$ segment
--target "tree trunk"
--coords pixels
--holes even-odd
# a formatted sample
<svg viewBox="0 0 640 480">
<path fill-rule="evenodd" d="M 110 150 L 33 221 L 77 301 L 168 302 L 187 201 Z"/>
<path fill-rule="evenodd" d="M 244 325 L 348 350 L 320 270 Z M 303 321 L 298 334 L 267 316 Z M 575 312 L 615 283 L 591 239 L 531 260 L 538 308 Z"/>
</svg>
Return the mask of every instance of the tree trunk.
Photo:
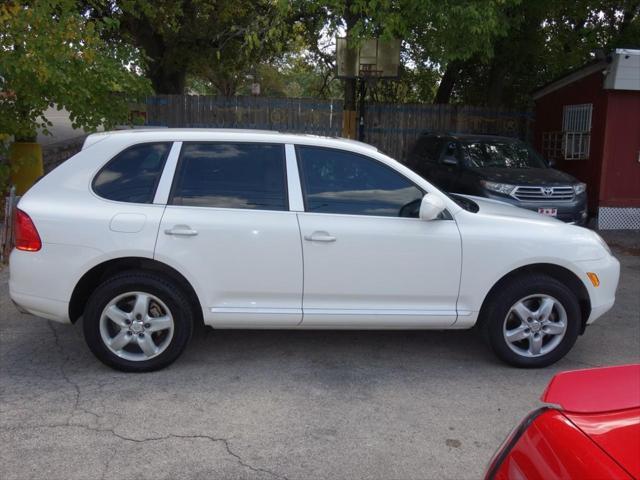
<svg viewBox="0 0 640 480">
<path fill-rule="evenodd" d="M 446 104 L 450 103 L 451 96 L 456 82 L 459 78 L 462 62 L 458 60 L 454 60 L 449 63 L 446 68 L 434 99 L 434 104 Z"/>
<path fill-rule="evenodd" d="M 486 102 L 488 106 L 495 107 L 501 106 L 503 102 L 503 95 L 505 83 L 505 77 L 509 69 L 508 65 L 500 63 L 500 58 L 496 56 L 493 60 L 490 71 L 489 78 L 489 82 L 486 90 L 487 94 Z"/>
<path fill-rule="evenodd" d="M 344 82 L 344 110 L 356 110 L 356 79 L 346 79 Z M 351 0 L 346 0 L 345 5 L 344 18 L 347 31 L 347 37 L 348 37 L 350 30 L 355 26 L 359 19 L 358 15 L 353 13 L 351 10 Z"/>
<path fill-rule="evenodd" d="M 343 119 L 343 137 L 355 139 L 357 133 L 356 116 L 357 99 L 356 95 L 357 79 L 344 79 L 344 96 Z M 344 18 L 347 29 L 347 36 L 349 35 L 349 31 L 354 27 L 360 17 L 351 11 L 351 1 L 347 0 L 345 3 Z"/>
<path fill-rule="evenodd" d="M 184 69 L 177 70 L 168 68 L 161 66 L 154 67 L 150 65 L 148 72 L 148 76 L 152 83 L 153 88 L 156 94 L 183 94 L 185 89 L 186 79 L 186 70 Z"/>
<path fill-rule="evenodd" d="M 154 29 L 154 26 L 146 16 L 138 17 L 128 14 L 124 14 L 120 21 L 120 30 L 124 36 L 132 38 L 134 44 L 142 49 L 148 58 L 148 65 L 146 71 L 147 76 L 151 82 L 156 94 L 183 94 L 185 89 L 187 64 L 184 53 L 179 45 L 172 48 L 175 42 L 166 39 Z"/>
<path fill-rule="evenodd" d="M 239 81 L 238 77 L 231 75 L 229 76 L 219 77 L 214 74 L 209 77 L 209 80 L 216 90 L 216 93 L 223 96 L 227 98 L 233 97 L 236 93 L 238 89 L 239 85 Z"/>
</svg>

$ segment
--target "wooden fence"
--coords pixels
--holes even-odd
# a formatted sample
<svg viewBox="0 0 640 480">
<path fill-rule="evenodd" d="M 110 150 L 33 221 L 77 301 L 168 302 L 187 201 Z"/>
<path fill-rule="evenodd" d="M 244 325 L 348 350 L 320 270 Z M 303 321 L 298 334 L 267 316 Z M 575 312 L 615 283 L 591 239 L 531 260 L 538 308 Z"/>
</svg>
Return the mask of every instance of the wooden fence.
<svg viewBox="0 0 640 480">
<path fill-rule="evenodd" d="M 531 140 L 533 123 L 533 116 L 529 113 L 482 107 L 454 105 L 408 104 L 376 104 L 366 107 L 365 114 L 364 141 L 376 146 L 382 151 L 402 161 L 421 132 L 428 131 L 499 135 Z"/>
<path fill-rule="evenodd" d="M 158 126 L 198 128 L 244 128 L 273 130 L 335 136 L 340 134 L 342 123 L 342 102 L 338 100 L 326 100 L 250 97 L 234 97 L 230 98 L 210 96 L 174 95 L 165 95 L 146 98 L 146 125 Z"/>
<path fill-rule="evenodd" d="M 15 233 L 13 230 L 14 221 L 17 204 L 20 198 L 16 196 L 14 185 L 9 189 L 9 195 L 1 200 L 4 200 L 2 221 L 0 229 L 0 263 L 8 263 L 9 256 L 14 244 L 14 237 Z"/>
<path fill-rule="evenodd" d="M 251 97 L 235 97 L 229 98 L 210 96 L 176 95 L 162 95 L 147 98 L 145 104 L 135 107 L 145 119 L 145 125 L 155 126 L 199 128 L 239 128 L 260 129 L 333 136 L 340 136 L 342 127 L 342 100 L 327 100 Z M 393 157 L 402 160 L 419 134 L 425 130 L 500 135 L 530 139 L 533 117 L 531 113 L 491 108 L 453 105 L 409 104 L 369 104 L 365 110 L 364 141 L 373 145 Z"/>
</svg>

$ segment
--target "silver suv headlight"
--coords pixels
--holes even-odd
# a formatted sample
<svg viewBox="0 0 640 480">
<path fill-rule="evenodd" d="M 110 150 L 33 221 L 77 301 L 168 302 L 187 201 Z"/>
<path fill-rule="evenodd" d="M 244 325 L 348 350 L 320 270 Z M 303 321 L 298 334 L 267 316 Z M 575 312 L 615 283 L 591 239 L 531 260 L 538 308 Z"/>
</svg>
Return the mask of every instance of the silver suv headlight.
<svg viewBox="0 0 640 480">
<path fill-rule="evenodd" d="M 585 192 L 587 187 L 586 183 L 578 183 L 573 186 L 574 190 L 574 191 L 576 195 L 581 194 Z"/>
<path fill-rule="evenodd" d="M 514 185 L 499 183 L 483 180 L 479 183 L 485 188 L 492 191 L 506 195 L 510 195 L 514 191 L 515 187 Z"/>
</svg>

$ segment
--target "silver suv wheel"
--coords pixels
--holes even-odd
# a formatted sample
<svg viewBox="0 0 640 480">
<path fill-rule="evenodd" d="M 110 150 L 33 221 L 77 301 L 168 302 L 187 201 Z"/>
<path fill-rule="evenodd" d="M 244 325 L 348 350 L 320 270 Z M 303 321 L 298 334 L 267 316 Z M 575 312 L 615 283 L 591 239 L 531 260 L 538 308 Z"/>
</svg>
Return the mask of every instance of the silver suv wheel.
<svg viewBox="0 0 640 480">
<path fill-rule="evenodd" d="M 99 324 L 101 338 L 107 348 L 117 356 L 130 361 L 146 361 L 159 355 L 165 351 L 170 344 L 174 333 L 174 319 L 171 312 L 164 302 L 153 294 L 137 291 L 133 291 L 121 294 L 111 300 L 102 311 Z"/>
<path fill-rule="evenodd" d="M 524 357 L 539 357 L 547 354 L 554 350 L 561 342 L 567 330 L 567 313 L 562 304 L 554 297 L 543 294 L 534 294 L 520 299 L 509 309 L 503 324 L 503 335 L 507 345 L 515 353 Z"/>
</svg>

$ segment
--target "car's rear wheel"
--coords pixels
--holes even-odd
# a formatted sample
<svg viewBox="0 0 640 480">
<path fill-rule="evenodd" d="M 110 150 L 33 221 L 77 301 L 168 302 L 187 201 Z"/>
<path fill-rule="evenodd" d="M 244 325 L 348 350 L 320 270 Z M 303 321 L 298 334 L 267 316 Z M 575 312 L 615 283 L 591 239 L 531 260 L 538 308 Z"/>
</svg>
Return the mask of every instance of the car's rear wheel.
<svg viewBox="0 0 640 480">
<path fill-rule="evenodd" d="M 127 272 L 108 279 L 95 290 L 88 301 L 84 316 L 84 335 L 88 345 L 97 358 L 107 365 L 119 370 L 131 372 L 141 372 L 157 370 L 170 364 L 181 354 L 191 335 L 193 328 L 193 312 L 190 304 L 177 286 L 157 275 L 145 272 Z"/>
<path fill-rule="evenodd" d="M 579 333 L 581 318 L 580 306 L 574 293 L 566 286 L 554 278 L 544 275 L 531 275 L 517 278 L 492 294 L 483 310 L 481 320 L 486 339 L 499 358 L 514 366 L 534 368 L 551 365 L 566 355 L 575 343 Z"/>
</svg>

